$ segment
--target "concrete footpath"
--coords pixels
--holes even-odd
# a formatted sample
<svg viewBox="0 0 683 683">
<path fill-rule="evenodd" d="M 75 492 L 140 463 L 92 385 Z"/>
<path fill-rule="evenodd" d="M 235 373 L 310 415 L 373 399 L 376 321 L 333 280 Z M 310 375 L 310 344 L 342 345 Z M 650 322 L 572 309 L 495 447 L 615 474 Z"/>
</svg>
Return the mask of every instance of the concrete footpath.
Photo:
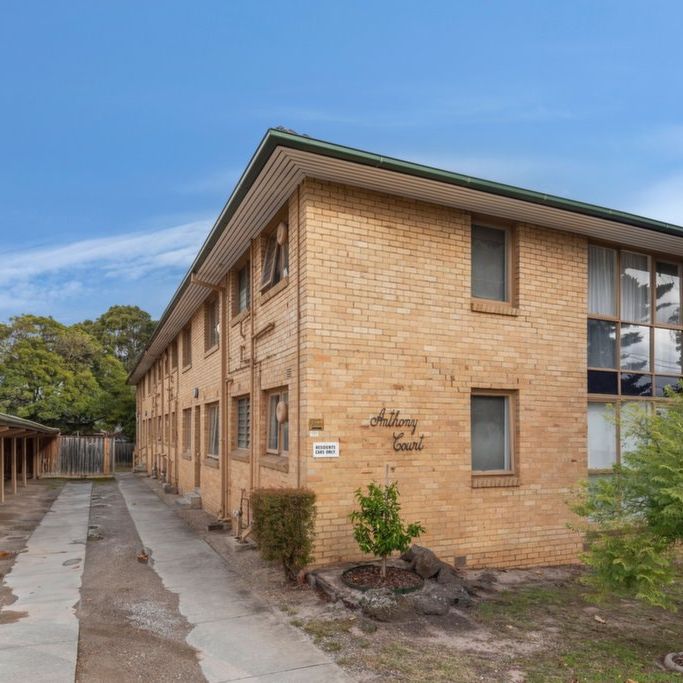
<svg viewBox="0 0 683 683">
<path fill-rule="evenodd" d="M 0 625 L 0 681 L 49 681 L 55 683 L 74 683 L 78 647 L 79 625 L 74 608 L 79 600 L 86 546 L 90 507 L 91 483 L 67 483 L 27 542 L 26 551 L 19 554 L 10 573 L 5 578 L 5 582 L 17 599 L 2 612 L 15 614 L 15 620 Z"/>
<path fill-rule="evenodd" d="M 178 595 L 180 612 L 192 626 L 186 641 L 197 650 L 202 672 L 209 682 L 246 681 L 269 681 L 281 683 L 332 683 L 350 680 L 345 673 L 299 631 L 288 623 L 243 586 L 241 580 L 211 548 L 201 539 L 152 491 L 133 475 L 117 475 L 119 487 L 142 542 L 151 552 L 150 562 L 167 589 Z"/>
</svg>

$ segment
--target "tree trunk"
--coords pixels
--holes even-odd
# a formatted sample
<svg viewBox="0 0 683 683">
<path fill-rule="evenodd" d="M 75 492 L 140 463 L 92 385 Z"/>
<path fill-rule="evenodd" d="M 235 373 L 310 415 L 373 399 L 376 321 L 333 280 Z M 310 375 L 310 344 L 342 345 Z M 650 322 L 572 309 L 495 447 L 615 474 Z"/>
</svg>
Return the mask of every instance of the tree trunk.
<svg viewBox="0 0 683 683">
<path fill-rule="evenodd" d="M 381 562 L 381 576 L 384 581 L 386 578 L 386 561 L 387 563 L 386 557 L 382 557 Z"/>
</svg>

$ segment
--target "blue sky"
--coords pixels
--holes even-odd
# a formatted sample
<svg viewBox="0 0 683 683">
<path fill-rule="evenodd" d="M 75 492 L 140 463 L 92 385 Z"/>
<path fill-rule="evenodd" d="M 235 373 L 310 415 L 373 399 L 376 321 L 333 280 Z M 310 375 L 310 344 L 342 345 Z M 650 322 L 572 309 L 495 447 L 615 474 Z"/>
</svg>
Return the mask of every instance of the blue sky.
<svg viewBox="0 0 683 683">
<path fill-rule="evenodd" d="M 0 321 L 23 312 L 50 314 L 66 323 L 96 316 L 115 303 L 138 305 L 159 316 L 267 127 L 283 125 L 319 138 L 630 211 L 683 224 L 683 60 L 680 51 L 683 4 L 671 1 L 481 2 L 235 2 L 227 0 L 124 2 L 0 0 Z"/>
</svg>

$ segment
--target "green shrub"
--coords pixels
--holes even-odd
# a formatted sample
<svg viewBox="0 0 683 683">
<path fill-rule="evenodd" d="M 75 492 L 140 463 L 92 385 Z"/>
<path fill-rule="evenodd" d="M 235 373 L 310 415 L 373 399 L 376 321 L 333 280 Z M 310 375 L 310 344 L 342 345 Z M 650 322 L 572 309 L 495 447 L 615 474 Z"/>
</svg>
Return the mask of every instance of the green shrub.
<svg viewBox="0 0 683 683">
<path fill-rule="evenodd" d="M 400 516 L 399 493 L 396 482 L 385 486 L 369 483 L 367 496 L 359 489 L 354 493 L 361 510 L 351 512 L 350 518 L 354 525 L 353 535 L 361 550 L 381 558 L 381 576 L 386 578 L 386 559 L 394 551 L 404 552 L 410 544 L 411 540 L 426 531 L 419 521 L 405 526 Z"/>
<path fill-rule="evenodd" d="M 268 561 L 277 561 L 281 563 L 288 578 L 294 579 L 300 570 L 310 562 L 313 544 L 315 513 L 315 494 L 310 490 L 299 488 L 276 488 L 274 489 L 258 489 L 253 492 L 251 499 L 253 515 L 253 530 L 263 558 Z"/>
</svg>

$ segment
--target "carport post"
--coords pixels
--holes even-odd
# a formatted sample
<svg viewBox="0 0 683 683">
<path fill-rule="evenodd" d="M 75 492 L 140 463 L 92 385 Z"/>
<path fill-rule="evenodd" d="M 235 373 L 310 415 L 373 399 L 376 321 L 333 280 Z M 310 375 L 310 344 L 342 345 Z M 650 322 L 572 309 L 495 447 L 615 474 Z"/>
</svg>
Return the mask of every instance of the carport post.
<svg viewBox="0 0 683 683">
<path fill-rule="evenodd" d="M 22 457 L 22 474 L 23 486 L 27 488 L 27 450 L 28 438 L 24 436 L 23 440 Z"/>
<path fill-rule="evenodd" d="M 37 434 L 34 438 L 33 458 L 32 479 L 38 479 L 37 473 L 38 465 L 38 457 L 40 441 L 40 438 Z"/>
<path fill-rule="evenodd" d="M 5 473 L 4 475 L 5 466 L 4 449 L 5 439 L 0 436 L 0 503 L 4 503 L 5 495 Z"/>
<path fill-rule="evenodd" d="M 15 496 L 17 492 L 17 462 L 16 441 L 17 441 L 16 437 L 12 437 L 12 491 Z"/>
</svg>

